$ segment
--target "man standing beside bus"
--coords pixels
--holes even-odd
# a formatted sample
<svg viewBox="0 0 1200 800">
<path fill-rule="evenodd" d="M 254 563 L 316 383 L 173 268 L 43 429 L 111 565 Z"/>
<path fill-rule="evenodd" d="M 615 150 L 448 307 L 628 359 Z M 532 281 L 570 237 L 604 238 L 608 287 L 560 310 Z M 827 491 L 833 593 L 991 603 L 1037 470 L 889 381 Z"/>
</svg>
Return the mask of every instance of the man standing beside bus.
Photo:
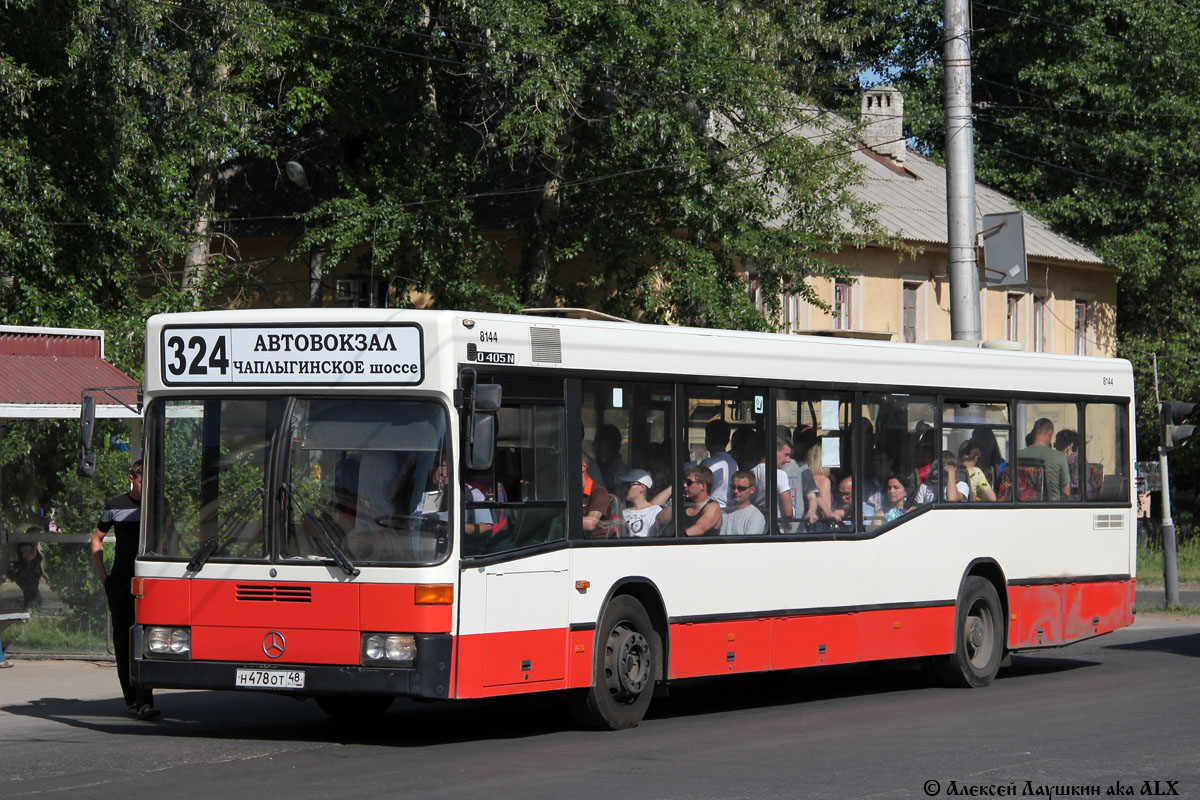
<svg viewBox="0 0 1200 800">
<path fill-rule="evenodd" d="M 113 642 L 117 662 L 118 676 L 129 715 L 141 720 L 150 720 L 159 716 L 160 711 L 154 707 L 152 689 L 132 686 L 130 679 L 130 629 L 135 621 L 134 599 L 131 590 L 131 580 L 134 576 L 134 566 L 140 535 L 140 509 L 142 489 L 142 460 L 137 460 L 130 466 L 129 479 L 131 488 L 129 492 L 108 499 L 91 538 L 91 555 L 96 573 L 104 588 L 111 614 Z M 102 539 L 112 529 L 116 540 L 111 572 L 105 569 Z"/>
</svg>

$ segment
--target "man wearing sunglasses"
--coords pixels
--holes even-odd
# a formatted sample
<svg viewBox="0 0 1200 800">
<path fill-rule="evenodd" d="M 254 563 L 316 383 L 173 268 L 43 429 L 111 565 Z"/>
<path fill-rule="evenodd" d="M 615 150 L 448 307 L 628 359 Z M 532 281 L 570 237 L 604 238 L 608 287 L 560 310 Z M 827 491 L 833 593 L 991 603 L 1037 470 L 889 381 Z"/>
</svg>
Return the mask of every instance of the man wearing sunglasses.
<svg viewBox="0 0 1200 800">
<path fill-rule="evenodd" d="M 713 482 L 712 472 L 704 466 L 694 466 L 687 469 L 683 483 L 683 490 L 685 498 L 684 520 L 685 524 L 684 535 L 689 536 L 716 535 L 720 533 L 722 522 L 721 508 L 709 495 Z M 657 523 L 660 531 L 669 531 L 673 513 L 673 506 L 667 506 L 658 516 Z"/>
<path fill-rule="evenodd" d="M 731 502 L 725 509 L 721 529 L 722 535 L 760 535 L 766 532 L 766 521 L 761 511 L 751 503 L 756 487 L 755 475 L 749 471 L 738 471 L 733 474 L 730 483 Z"/>
</svg>

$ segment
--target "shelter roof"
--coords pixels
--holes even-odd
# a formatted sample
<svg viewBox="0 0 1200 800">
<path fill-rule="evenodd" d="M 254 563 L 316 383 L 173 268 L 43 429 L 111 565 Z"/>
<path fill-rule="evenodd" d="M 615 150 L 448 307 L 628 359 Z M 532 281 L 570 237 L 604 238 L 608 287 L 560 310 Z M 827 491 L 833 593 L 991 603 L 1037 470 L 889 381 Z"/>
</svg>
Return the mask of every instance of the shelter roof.
<svg viewBox="0 0 1200 800">
<path fill-rule="evenodd" d="M 75 417 L 80 413 L 81 392 L 85 389 L 108 388 L 110 393 L 96 392 L 96 417 L 136 418 L 138 414 L 122 405 L 120 401 L 136 408 L 138 383 L 104 359 L 104 334 L 102 330 L 0 326 L 0 419 L 24 418 L 29 419 Z"/>
</svg>

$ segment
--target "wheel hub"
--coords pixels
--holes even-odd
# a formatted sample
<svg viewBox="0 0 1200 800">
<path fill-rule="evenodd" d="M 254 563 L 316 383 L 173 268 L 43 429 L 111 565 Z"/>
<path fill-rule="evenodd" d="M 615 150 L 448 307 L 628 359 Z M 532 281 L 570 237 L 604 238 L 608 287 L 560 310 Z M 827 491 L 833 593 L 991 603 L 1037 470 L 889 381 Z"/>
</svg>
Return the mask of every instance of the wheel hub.
<svg viewBox="0 0 1200 800">
<path fill-rule="evenodd" d="M 986 634 L 984 622 L 979 617 L 972 617 L 969 621 L 967 631 L 967 640 L 971 647 L 976 650 L 983 646 Z"/>
<path fill-rule="evenodd" d="M 649 683 L 651 670 L 650 645 L 648 640 L 636 630 L 621 628 L 614 632 L 617 640 L 613 649 L 613 656 L 616 684 L 614 693 L 617 699 L 624 700 L 636 698 L 646 689 Z"/>
</svg>

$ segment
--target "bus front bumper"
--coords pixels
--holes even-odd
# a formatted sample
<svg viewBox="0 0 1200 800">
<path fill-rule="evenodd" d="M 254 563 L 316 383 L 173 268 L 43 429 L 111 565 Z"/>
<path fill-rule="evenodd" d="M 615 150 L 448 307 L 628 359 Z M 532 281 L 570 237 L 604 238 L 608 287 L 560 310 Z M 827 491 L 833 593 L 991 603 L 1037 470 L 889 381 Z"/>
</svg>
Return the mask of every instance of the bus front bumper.
<svg viewBox="0 0 1200 800">
<path fill-rule="evenodd" d="M 149 657 L 144 654 L 142 627 L 135 624 L 131 630 L 131 655 L 130 668 L 132 684 L 143 687 L 221 690 L 248 690 L 235 684 L 238 670 L 268 670 L 304 673 L 304 686 L 300 689 L 276 689 L 252 687 L 251 691 L 269 691 L 300 696 L 350 694 L 372 694 L 437 699 L 448 699 L 453 638 L 449 634 L 417 635 L 417 656 L 411 668 L 368 667 L 353 665 L 256 663 L 222 661 L 202 661 Z"/>
</svg>

